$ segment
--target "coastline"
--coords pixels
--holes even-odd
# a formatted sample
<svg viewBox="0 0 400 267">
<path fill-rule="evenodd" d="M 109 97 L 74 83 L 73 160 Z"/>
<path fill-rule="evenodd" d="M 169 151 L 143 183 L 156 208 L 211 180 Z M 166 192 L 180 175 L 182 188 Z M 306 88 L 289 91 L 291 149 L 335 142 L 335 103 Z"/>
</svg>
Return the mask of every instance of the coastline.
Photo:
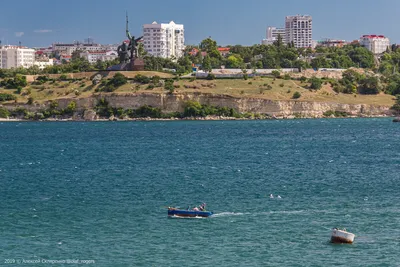
<svg viewBox="0 0 400 267">
<path fill-rule="evenodd" d="M 212 116 L 201 117 L 171 118 L 152 118 L 148 117 L 138 118 L 117 118 L 113 117 L 107 118 L 99 118 L 91 120 L 86 120 L 82 118 L 77 119 L 72 117 L 68 118 L 51 118 L 35 120 L 33 119 L 6 118 L 0 118 L 0 122 L 31 122 L 35 121 L 48 122 L 111 122 L 122 121 L 120 122 L 129 121 L 238 121 L 273 120 L 285 120 L 308 119 L 333 119 L 356 118 L 397 118 L 394 116 L 390 116 L 385 114 L 383 115 L 364 115 L 354 116 L 354 115 L 343 117 L 327 116 L 329 117 L 301 117 L 291 116 L 256 118 L 238 118 L 234 117 Z"/>
</svg>

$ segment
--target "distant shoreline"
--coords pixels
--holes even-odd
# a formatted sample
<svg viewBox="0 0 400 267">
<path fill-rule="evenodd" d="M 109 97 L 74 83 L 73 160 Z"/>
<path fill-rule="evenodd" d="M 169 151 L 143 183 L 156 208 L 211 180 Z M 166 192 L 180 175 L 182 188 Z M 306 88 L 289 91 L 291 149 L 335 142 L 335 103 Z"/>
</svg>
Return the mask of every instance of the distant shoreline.
<svg viewBox="0 0 400 267">
<path fill-rule="evenodd" d="M 63 119 L 58 119 L 52 118 L 37 120 L 22 119 L 10 118 L 0 118 L 0 122 L 114 122 L 118 121 L 122 122 L 127 121 L 251 121 L 274 120 L 285 120 L 308 119 L 325 119 L 364 118 L 396 118 L 395 116 L 383 115 L 374 115 L 372 116 L 362 115 L 360 116 L 334 117 L 297 117 L 293 116 L 281 117 L 255 118 L 246 118 L 224 117 L 215 116 L 201 117 L 173 118 L 122 118 L 124 119 L 116 118 L 101 118 L 92 120 L 76 119 L 71 118 Z"/>
</svg>

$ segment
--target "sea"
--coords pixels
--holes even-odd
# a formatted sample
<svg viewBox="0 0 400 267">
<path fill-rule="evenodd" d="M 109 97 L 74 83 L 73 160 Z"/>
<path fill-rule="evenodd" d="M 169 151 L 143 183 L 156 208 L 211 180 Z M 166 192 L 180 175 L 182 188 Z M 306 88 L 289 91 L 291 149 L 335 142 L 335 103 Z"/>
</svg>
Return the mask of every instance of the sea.
<svg viewBox="0 0 400 267">
<path fill-rule="evenodd" d="M 400 124 L 392 123 L 390 118 L 348 118 L 245 121 L 174 121 L 126 122 L 0 122 L 0 266 L 20 265 L 29 266 L 279 266 L 400 266 Z M 205 202 L 207 210 L 214 212 L 213 217 L 198 219 L 167 218 L 167 206 L 184 208 L 197 206 Z M 345 228 L 356 235 L 354 244 L 330 244 L 331 229 L 335 227 Z"/>
</svg>

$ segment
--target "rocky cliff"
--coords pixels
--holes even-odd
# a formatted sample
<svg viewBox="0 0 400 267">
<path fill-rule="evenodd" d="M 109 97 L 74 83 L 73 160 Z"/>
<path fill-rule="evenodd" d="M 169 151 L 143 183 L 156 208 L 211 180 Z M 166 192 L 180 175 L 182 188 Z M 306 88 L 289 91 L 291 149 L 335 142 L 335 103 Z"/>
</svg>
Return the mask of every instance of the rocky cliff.
<svg viewBox="0 0 400 267">
<path fill-rule="evenodd" d="M 164 113 L 179 111 L 183 111 L 185 102 L 189 100 L 197 101 L 202 104 L 216 106 L 233 108 L 242 113 L 246 112 L 266 114 L 277 117 L 289 117 L 293 116 L 314 118 L 317 117 L 322 117 L 324 112 L 329 111 L 337 111 L 346 112 L 354 116 L 381 116 L 390 114 L 389 106 L 379 106 L 363 104 L 343 104 L 337 103 L 315 102 L 298 101 L 294 100 L 286 101 L 280 101 L 257 98 L 235 97 L 224 95 L 201 93 L 167 94 L 141 93 L 139 94 L 98 94 L 88 98 L 62 99 L 58 100 L 60 108 L 65 108 L 71 100 L 76 101 L 78 109 L 82 110 L 94 108 L 100 98 L 105 98 L 112 107 L 128 109 L 136 109 L 144 105 L 161 108 Z"/>
</svg>

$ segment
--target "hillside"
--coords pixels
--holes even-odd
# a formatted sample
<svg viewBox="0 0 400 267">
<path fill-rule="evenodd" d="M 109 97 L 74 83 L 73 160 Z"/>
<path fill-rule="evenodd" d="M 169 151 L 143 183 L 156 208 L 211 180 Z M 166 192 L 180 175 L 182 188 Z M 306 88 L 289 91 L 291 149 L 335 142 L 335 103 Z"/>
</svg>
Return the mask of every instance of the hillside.
<svg viewBox="0 0 400 267">
<path fill-rule="evenodd" d="M 394 97 L 383 93 L 376 95 L 344 94 L 334 92 L 329 83 L 325 82 L 320 90 L 308 90 L 309 83 L 296 80 L 290 80 L 268 77 L 257 77 L 246 80 L 238 79 L 197 80 L 193 78 L 174 81 L 174 89 L 172 93 L 164 88 L 162 81 L 155 86 L 148 84 L 143 84 L 129 80 L 127 84 L 122 85 L 112 92 L 103 92 L 105 86 L 100 84 L 93 85 L 91 79 L 96 73 L 70 74 L 66 80 L 60 80 L 60 75 L 50 75 L 51 80 L 40 84 L 30 82 L 18 95 L 13 89 L 0 89 L 0 93 L 13 93 L 17 100 L 1 103 L 11 110 L 19 105 L 31 111 L 41 111 L 52 101 L 57 101 L 60 107 L 64 108 L 72 101 L 77 102 L 77 110 L 93 109 L 100 98 L 106 98 L 110 103 L 111 107 L 127 109 L 135 109 L 145 105 L 160 108 L 162 112 L 182 112 L 186 101 L 191 100 L 197 101 L 202 104 L 232 108 L 240 112 L 245 112 L 267 114 L 280 117 L 301 114 L 305 117 L 320 117 L 327 111 L 342 111 L 354 115 L 383 115 L 388 114 L 389 109 L 394 103 Z M 171 74 L 155 72 L 124 73 L 127 77 L 132 78 L 138 74 L 150 77 L 156 75 L 164 78 L 173 78 Z M 111 78 L 116 73 L 108 73 L 104 80 Z M 293 96 L 295 92 L 300 93 L 300 97 L 295 100 Z"/>
</svg>

